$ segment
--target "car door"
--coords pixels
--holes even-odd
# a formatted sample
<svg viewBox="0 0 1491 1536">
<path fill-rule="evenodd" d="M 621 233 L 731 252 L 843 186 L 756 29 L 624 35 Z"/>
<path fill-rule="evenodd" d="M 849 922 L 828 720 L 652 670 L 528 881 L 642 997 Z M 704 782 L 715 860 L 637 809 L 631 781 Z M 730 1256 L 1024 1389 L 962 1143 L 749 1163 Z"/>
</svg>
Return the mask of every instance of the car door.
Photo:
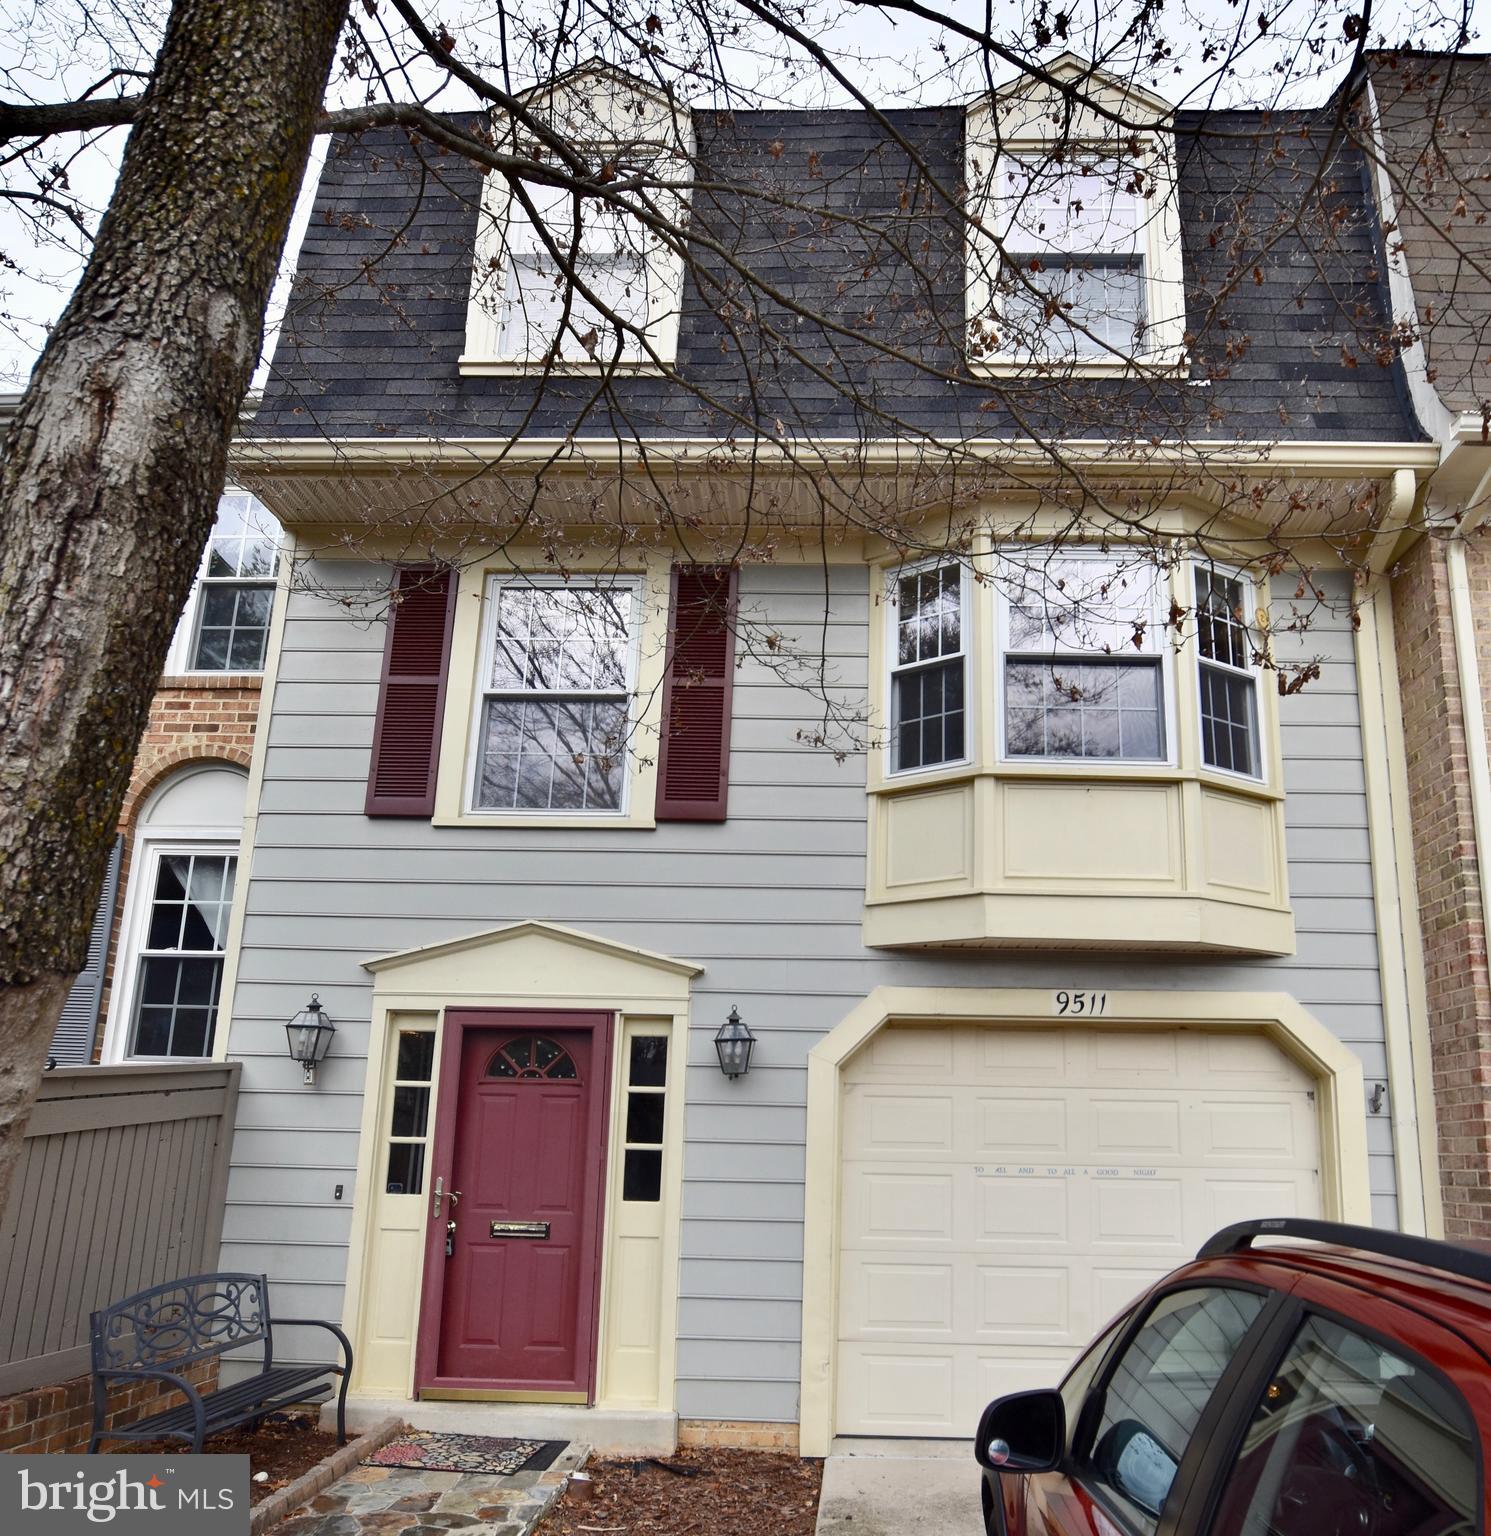
<svg viewBox="0 0 1491 1536">
<path fill-rule="evenodd" d="M 1235 1404 L 1232 1423 L 1218 1429 L 1193 1486 L 1182 1526 L 1188 1536 L 1473 1536 L 1487 1527 L 1486 1495 L 1480 1474 L 1481 1424 L 1491 1424 L 1487 1361 L 1466 1339 L 1420 1312 L 1343 1286 L 1306 1279 L 1289 1308 L 1285 1346 L 1251 1391 Z"/>
<path fill-rule="evenodd" d="M 1068 1378 L 1069 1447 L 1061 1470 L 1000 1481 L 1007 1536 L 1172 1536 L 1176 1513 L 1199 1465 L 1198 1432 L 1220 1413 L 1228 1389 L 1258 1346 L 1277 1311 L 1279 1299 L 1265 1289 L 1221 1284 L 1192 1284 L 1171 1288 L 1149 1299 L 1141 1315 L 1130 1317 L 1114 1346 L 1097 1354 L 1092 1387 L 1084 1391 L 1079 1371 Z"/>
</svg>

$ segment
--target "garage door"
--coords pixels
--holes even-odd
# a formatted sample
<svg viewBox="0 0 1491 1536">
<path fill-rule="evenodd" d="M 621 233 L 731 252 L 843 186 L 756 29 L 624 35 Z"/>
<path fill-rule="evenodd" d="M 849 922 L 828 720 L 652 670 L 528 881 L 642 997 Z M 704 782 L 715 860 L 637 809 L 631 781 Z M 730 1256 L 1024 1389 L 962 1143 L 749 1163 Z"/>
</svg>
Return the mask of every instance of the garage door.
<svg viewBox="0 0 1491 1536">
<path fill-rule="evenodd" d="M 970 1437 L 984 1403 L 1000 1393 L 1055 1384 L 1077 1351 L 1137 1292 L 1185 1259 L 1219 1226 L 1259 1215 L 1319 1215 L 1318 1122 L 1310 1077 L 1261 1034 L 908 1025 L 883 1028 L 845 1067 L 837 1410 L 839 1434 Z"/>
</svg>

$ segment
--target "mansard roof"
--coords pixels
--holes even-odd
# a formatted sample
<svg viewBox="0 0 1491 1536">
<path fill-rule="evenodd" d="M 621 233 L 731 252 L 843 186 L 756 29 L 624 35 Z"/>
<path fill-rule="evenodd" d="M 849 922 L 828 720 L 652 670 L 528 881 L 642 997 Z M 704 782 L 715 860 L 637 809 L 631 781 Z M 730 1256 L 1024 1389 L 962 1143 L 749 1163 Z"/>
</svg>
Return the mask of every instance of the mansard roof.
<svg viewBox="0 0 1491 1536">
<path fill-rule="evenodd" d="M 254 436 L 276 437 L 541 437 L 740 437 L 737 413 L 769 422 L 779 435 L 801 438 L 902 435 L 1243 440 L 1408 441 L 1425 435 L 1405 406 L 1391 353 L 1361 341 L 1391 326 L 1361 150 L 1340 142 L 1320 186 L 1318 216 L 1299 216 L 1311 179 L 1300 172 L 1295 150 L 1332 142 L 1326 113 L 1181 112 L 1175 124 L 1191 350 L 1190 373 L 1161 382 L 1128 380 L 949 382 L 938 373 L 958 373 L 964 299 L 963 236 L 955 221 L 917 201 L 923 173 L 956 190 L 963 178 L 965 109 L 947 106 L 872 114 L 858 110 L 694 112 L 694 134 L 707 190 L 693 196 L 693 226 L 730 250 L 789 300 L 931 366 L 918 366 L 781 310 L 774 317 L 807 359 L 786 357 L 758 332 L 722 321 L 690 272 L 685 283 L 677 365 L 687 384 L 646 376 L 618 379 L 600 399 L 593 378 L 550 378 L 535 404 L 533 378 L 460 375 L 481 176 L 474 165 L 390 131 L 334 140 L 327 158 Z M 897 226 L 899 254 L 856 240 L 849 217 Z M 824 208 L 832 222 L 773 207 L 761 192 Z M 854 381 L 848 394 L 819 372 Z"/>
</svg>

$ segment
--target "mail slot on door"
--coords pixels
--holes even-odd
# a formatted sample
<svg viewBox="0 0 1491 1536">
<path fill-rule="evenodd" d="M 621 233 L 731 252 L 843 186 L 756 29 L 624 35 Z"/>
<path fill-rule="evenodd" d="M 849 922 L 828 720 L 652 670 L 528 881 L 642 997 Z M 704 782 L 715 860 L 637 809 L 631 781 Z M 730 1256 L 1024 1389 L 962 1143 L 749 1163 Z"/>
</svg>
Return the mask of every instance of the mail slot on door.
<svg viewBox="0 0 1491 1536">
<path fill-rule="evenodd" d="M 495 1238 L 506 1237 L 511 1238 L 548 1239 L 550 1232 L 550 1223 L 545 1221 L 493 1221 L 490 1225 L 490 1237 Z"/>
</svg>

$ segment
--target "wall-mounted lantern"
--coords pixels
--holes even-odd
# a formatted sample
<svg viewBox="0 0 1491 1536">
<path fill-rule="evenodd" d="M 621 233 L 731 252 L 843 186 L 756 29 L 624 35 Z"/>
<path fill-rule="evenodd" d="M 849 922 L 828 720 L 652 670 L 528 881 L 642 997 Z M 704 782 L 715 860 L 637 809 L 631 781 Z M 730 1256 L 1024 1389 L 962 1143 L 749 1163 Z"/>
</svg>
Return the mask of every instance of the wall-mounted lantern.
<svg viewBox="0 0 1491 1536">
<path fill-rule="evenodd" d="M 305 1084 L 314 1084 L 316 1066 L 327 1057 L 335 1030 L 334 1026 L 319 1001 L 317 995 L 313 994 L 309 1004 L 297 1013 L 286 1026 L 288 1044 L 290 1057 L 303 1066 Z"/>
<path fill-rule="evenodd" d="M 729 1079 L 734 1079 L 745 1075 L 749 1070 L 755 1038 L 746 1023 L 739 1016 L 733 1005 L 729 1015 L 714 1037 L 721 1071 Z"/>
</svg>

